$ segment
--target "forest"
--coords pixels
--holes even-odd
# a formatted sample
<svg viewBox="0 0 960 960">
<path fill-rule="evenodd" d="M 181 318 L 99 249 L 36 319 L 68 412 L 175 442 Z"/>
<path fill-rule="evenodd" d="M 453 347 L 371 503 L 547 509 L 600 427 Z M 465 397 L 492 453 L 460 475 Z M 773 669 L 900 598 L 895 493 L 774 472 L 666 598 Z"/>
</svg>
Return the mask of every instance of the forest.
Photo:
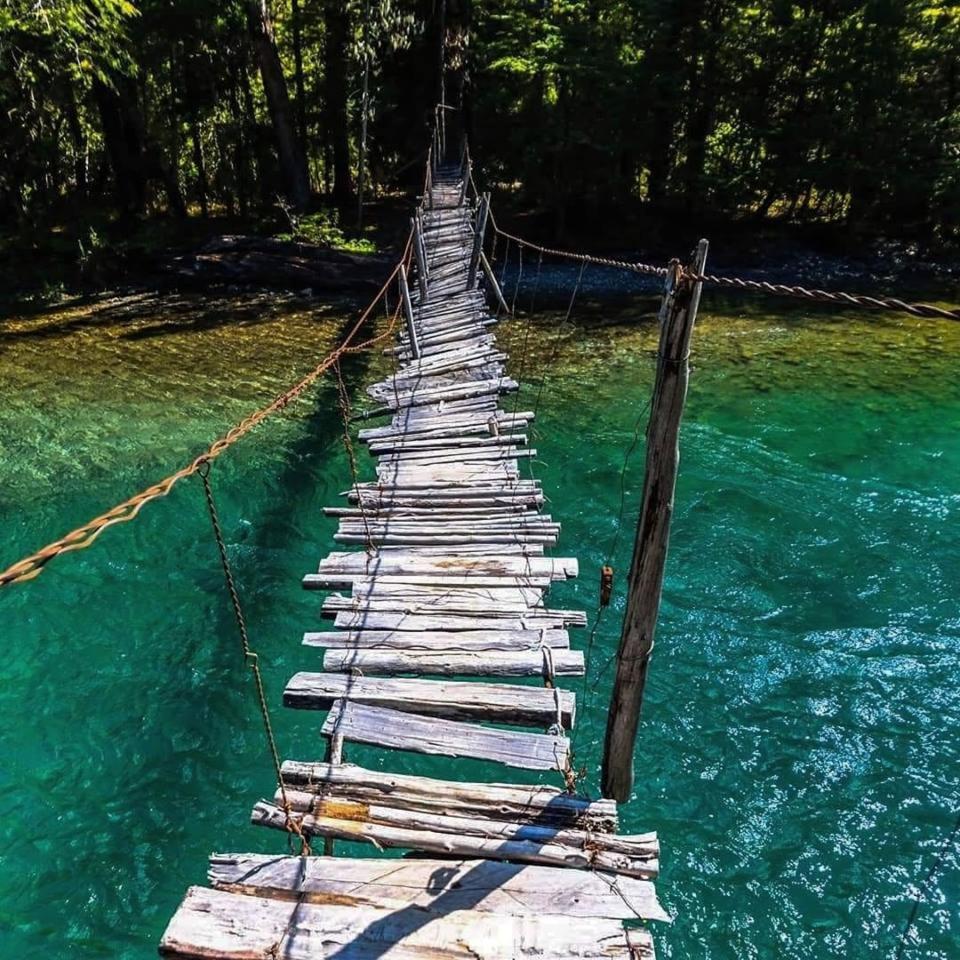
<svg viewBox="0 0 960 960">
<path fill-rule="evenodd" d="M 309 212 L 325 224 L 355 228 L 365 202 L 418 188 L 434 105 L 440 98 L 461 110 L 484 181 L 541 217 L 556 240 L 612 211 L 647 210 L 657 215 L 827 225 L 853 237 L 897 237 L 932 251 L 957 246 L 960 226 L 960 5 L 916 0 L 349 0 L 5 0 L 0 12 L 0 222 L 8 239 L 62 230 L 78 236 L 105 216 L 123 227 L 154 217 L 180 221 L 226 216 L 273 224 Z"/>
</svg>

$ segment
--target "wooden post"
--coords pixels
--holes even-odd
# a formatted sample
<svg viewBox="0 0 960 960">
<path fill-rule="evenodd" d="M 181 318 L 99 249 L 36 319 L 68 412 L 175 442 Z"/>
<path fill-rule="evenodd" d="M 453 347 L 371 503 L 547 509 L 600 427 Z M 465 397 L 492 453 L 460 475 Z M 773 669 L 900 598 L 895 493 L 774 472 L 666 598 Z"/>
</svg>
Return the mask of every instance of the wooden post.
<svg viewBox="0 0 960 960">
<path fill-rule="evenodd" d="M 478 214 L 473 249 L 470 262 L 467 287 L 471 291 L 476 284 L 476 276 L 482 250 L 484 235 L 489 209 L 490 195 L 486 192 L 482 197 Z"/>
<path fill-rule="evenodd" d="M 418 283 L 421 303 L 427 299 L 427 276 L 426 259 L 421 230 L 419 216 L 415 216 L 410 219 L 413 241 L 413 249 L 417 265 Z"/>
<path fill-rule="evenodd" d="M 659 319 L 660 325 L 659 358 L 647 430 L 646 466 L 640 515 L 628 583 L 627 606 L 617 658 L 616 678 L 608 714 L 602 776 L 602 796 L 621 802 L 628 800 L 633 786 L 633 756 L 649 660 L 652 650 L 661 594 L 679 460 L 679 431 L 688 384 L 690 343 L 703 284 L 687 279 L 676 262 L 669 269 Z M 708 248 L 707 240 L 700 240 L 690 269 L 698 275 L 704 271 Z"/>
<path fill-rule="evenodd" d="M 411 355 L 414 360 L 420 358 L 420 352 L 408 284 L 406 271 L 405 267 L 401 264 L 399 274 L 400 290 L 404 308 L 410 345 Z"/>
<path fill-rule="evenodd" d="M 471 167 L 470 160 L 467 156 L 465 162 L 461 167 L 462 184 L 459 204 L 463 205 L 467 197 Z"/>
<path fill-rule="evenodd" d="M 481 251 L 480 261 L 486 278 L 497 298 L 500 306 L 508 315 L 511 313 L 510 308 L 505 300 L 502 291 L 493 271 L 492 267 L 485 254 Z"/>
</svg>

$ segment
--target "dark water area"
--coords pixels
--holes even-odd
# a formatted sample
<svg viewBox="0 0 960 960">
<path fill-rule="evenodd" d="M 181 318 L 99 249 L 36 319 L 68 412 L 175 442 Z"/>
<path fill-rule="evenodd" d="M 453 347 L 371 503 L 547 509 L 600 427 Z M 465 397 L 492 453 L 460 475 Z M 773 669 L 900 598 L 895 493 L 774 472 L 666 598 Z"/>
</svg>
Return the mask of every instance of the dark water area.
<svg viewBox="0 0 960 960">
<path fill-rule="evenodd" d="M 659 956 L 671 958 L 892 958 L 916 896 L 922 897 L 903 957 L 953 960 L 960 930 L 960 861 L 954 844 L 924 885 L 960 810 L 960 484 L 960 324 L 707 296 L 698 325 L 664 601 L 638 745 L 636 795 L 622 810 L 622 830 L 658 830 L 663 850 L 660 894 L 676 921 L 654 929 Z M 285 851 L 284 837 L 248 825 L 252 803 L 272 793 L 271 770 L 197 481 L 189 479 L 133 522 L 107 530 L 92 548 L 59 558 L 38 579 L 0 592 L 0 627 L 6 648 L 1 689 L 0 945 L 4 956 L 148 959 L 188 884 L 203 882 L 210 851 Z M 346 314 L 293 299 L 235 296 L 215 300 L 186 296 L 78 308 L 0 322 L 0 563 L 10 562 L 166 474 L 313 366 L 337 339 Z M 535 310 L 499 328 L 524 409 L 537 408 L 534 467 L 564 528 L 556 554 L 578 556 L 582 578 L 555 587 L 551 603 L 595 611 L 599 565 L 610 559 L 617 572 L 614 602 L 598 623 L 586 680 L 569 682 L 579 698 L 576 761 L 594 792 L 643 467 L 643 427 L 655 356 L 654 287 L 610 300 L 601 285 L 569 306 L 563 276 L 554 303 L 522 285 L 517 306 Z M 212 479 L 255 646 L 260 652 L 282 755 L 313 760 L 323 752 L 317 715 L 280 708 L 281 687 L 295 670 L 319 668 L 319 653 L 298 645 L 301 632 L 319 628 L 320 599 L 298 583 L 331 548 L 335 522 L 321 513 L 350 482 L 335 395 L 328 382 L 241 442 L 213 466 Z M 504 769 L 475 762 L 383 754 L 355 747 L 352 761 L 455 778 L 506 779 Z M 354 398 L 389 365 L 375 352 L 344 370 Z"/>
</svg>

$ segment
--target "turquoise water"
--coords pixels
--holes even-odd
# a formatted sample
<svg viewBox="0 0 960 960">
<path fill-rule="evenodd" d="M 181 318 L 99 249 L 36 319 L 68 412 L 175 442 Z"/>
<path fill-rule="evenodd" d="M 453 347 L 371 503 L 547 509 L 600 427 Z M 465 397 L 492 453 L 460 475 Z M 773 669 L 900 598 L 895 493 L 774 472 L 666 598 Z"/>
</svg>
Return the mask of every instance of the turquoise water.
<svg viewBox="0 0 960 960">
<path fill-rule="evenodd" d="M 664 852 L 660 894 L 677 921 L 655 930 L 661 958 L 892 958 L 913 900 L 956 819 L 960 790 L 960 593 L 960 377 L 960 324 L 786 311 L 779 305 L 706 300 L 698 327 L 667 583 L 638 749 L 636 797 L 623 811 L 624 829 L 659 831 Z M 0 694 L 0 943 L 3 957 L 148 958 L 187 885 L 203 881 L 209 851 L 284 850 L 284 838 L 247 825 L 253 800 L 272 792 L 271 774 L 196 479 L 84 551 L 59 558 L 37 580 L 0 592 L 5 656 Z M 137 303 L 56 313 L 0 325 L 0 561 L 12 561 L 180 465 L 226 427 L 308 369 L 336 338 L 347 313 L 283 300 L 145 300 Z M 582 578 L 556 588 L 553 603 L 595 609 L 598 568 L 613 548 L 618 592 L 596 631 L 576 739 L 577 762 L 594 788 L 643 462 L 642 438 L 627 467 L 623 530 L 614 548 L 623 458 L 650 390 L 655 339 L 649 319 L 623 307 L 608 327 L 581 324 L 599 311 L 580 304 L 574 329 L 556 333 L 555 316 L 503 329 L 517 368 L 527 340 L 523 408 L 536 402 L 542 370 L 549 369 L 539 406 L 536 468 L 564 525 L 560 551 L 579 556 Z M 260 651 L 273 704 L 291 672 L 320 664 L 318 654 L 299 647 L 299 633 L 319 624 L 320 597 L 300 591 L 299 580 L 331 547 L 332 522 L 320 513 L 349 479 L 333 394 L 328 383 L 221 458 L 212 477 L 255 646 Z M 947 959 L 958 955 L 960 867 L 954 846 L 926 890 L 903 956 Z M 320 756 L 319 717 L 278 708 L 273 712 L 283 755 L 305 759 Z M 500 768 L 394 755 L 391 769 L 503 778 Z M 377 356 L 352 359 L 344 373 L 355 393 L 386 364 Z M 350 759 L 376 764 L 373 754 L 356 747 Z"/>
</svg>

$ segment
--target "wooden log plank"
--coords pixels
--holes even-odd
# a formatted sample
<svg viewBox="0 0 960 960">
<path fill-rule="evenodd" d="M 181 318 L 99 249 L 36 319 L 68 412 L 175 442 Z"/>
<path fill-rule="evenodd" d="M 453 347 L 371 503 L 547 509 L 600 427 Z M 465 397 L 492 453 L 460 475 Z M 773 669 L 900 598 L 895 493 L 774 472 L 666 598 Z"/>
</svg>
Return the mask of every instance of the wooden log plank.
<svg viewBox="0 0 960 960">
<path fill-rule="evenodd" d="M 492 627 L 499 629 L 537 629 L 542 628 L 586 627 L 586 614 L 582 611 L 539 608 L 518 613 L 504 612 L 489 612 L 484 615 L 431 610 L 382 609 L 339 596 L 334 603 L 328 605 L 329 597 L 324 603 L 323 612 L 334 618 L 336 627 L 343 629 L 369 629 L 410 631 L 427 630 L 480 630 Z"/>
<path fill-rule="evenodd" d="M 359 630 L 312 632 L 305 633 L 303 639 L 305 645 L 317 648 L 350 650 L 459 651 L 505 651 L 538 650 L 544 645 L 556 650 L 569 649 L 569 633 L 561 629 L 495 629 L 449 631 L 442 630 L 424 631 L 363 629 Z"/>
<path fill-rule="evenodd" d="M 287 795 L 292 811 L 320 818 L 344 819 L 430 832 L 479 837 L 507 842 L 516 841 L 558 845 L 588 852 L 591 867 L 625 872 L 632 876 L 654 877 L 660 850 L 656 833 L 625 835 L 614 833 L 593 833 L 575 826 L 539 823 L 533 820 L 519 822 L 504 818 L 491 818 L 481 815 L 466 816 L 433 810 L 422 811 L 393 799 L 380 803 L 340 796 L 320 796 L 311 792 L 288 790 Z M 279 789 L 274 802 L 281 804 Z"/>
<path fill-rule="evenodd" d="M 497 395 L 518 390 L 520 385 L 513 379 L 504 377 L 486 380 L 471 381 L 454 386 L 394 393 L 390 390 L 384 390 L 379 393 L 368 391 L 371 396 L 384 404 L 392 411 L 403 407 L 430 404 L 443 400 L 463 399 Z M 426 342 L 423 350 L 428 349 Z"/>
<path fill-rule="evenodd" d="M 373 455 L 402 451 L 421 450 L 465 450 L 520 446 L 527 444 L 529 438 L 523 434 L 500 434 L 495 436 L 469 437 L 460 435 L 448 437 L 433 437 L 422 439 L 373 440 L 368 442 L 368 450 Z"/>
<path fill-rule="evenodd" d="M 469 910 L 427 914 L 414 910 L 393 911 L 353 905 L 301 902 L 292 904 L 283 898 L 254 896 L 222 890 L 191 887 L 162 937 L 160 955 L 195 960 L 316 960 L 335 957 L 339 960 L 440 960 L 522 960 L 549 956 L 557 960 L 600 960 L 606 958 L 629 960 L 632 948 L 621 922 L 615 919 L 582 917 L 564 924 L 563 937 L 558 937 L 555 917 L 505 916 Z"/>
<path fill-rule="evenodd" d="M 547 582 L 543 587 L 527 586 L 525 580 L 506 578 L 497 586 L 451 586 L 441 582 L 433 584 L 412 584 L 401 577 L 393 578 L 385 576 L 365 579 L 354 580 L 351 591 L 352 598 L 371 599 L 394 597 L 402 597 L 412 603 L 419 601 L 435 602 L 440 606 L 464 606 L 481 609 L 486 603 L 502 608 L 516 608 L 522 611 L 534 607 L 540 603 L 550 578 L 542 578 Z"/>
<path fill-rule="evenodd" d="M 515 503 L 498 506 L 478 506 L 468 503 L 452 505 L 446 504 L 415 507 L 399 506 L 395 508 L 382 510 L 372 506 L 366 507 L 323 507 L 324 515 L 334 517 L 373 518 L 386 519 L 391 517 L 412 519 L 430 517 L 455 520 L 462 519 L 489 517 L 505 518 L 518 514 L 528 513 L 532 510 L 529 504 Z"/>
<path fill-rule="evenodd" d="M 373 587 L 403 587 L 408 584 L 412 587 L 442 588 L 445 592 L 453 587 L 470 589 L 479 588 L 499 589 L 514 587 L 533 587 L 544 591 L 550 586 L 551 578 L 549 574 L 509 574 L 501 577 L 479 573 L 440 572 L 436 573 L 381 573 L 379 567 L 374 563 L 366 573 L 329 574 L 309 573 L 303 579 L 303 586 L 309 589 L 329 590 L 357 584 L 368 584 L 371 588 L 364 592 L 374 592 Z M 355 591 L 354 596 L 362 595 Z"/>
<path fill-rule="evenodd" d="M 446 651 L 393 651 L 362 649 L 328 650 L 323 657 L 323 670 L 334 672 L 352 672 L 358 670 L 365 675 L 384 675 L 415 674 L 425 676 L 489 676 L 500 677 L 549 676 L 543 652 L 539 649 L 527 651 L 468 651 L 450 646 Z M 551 653 L 553 674 L 557 676 L 582 676 L 584 672 L 584 654 L 580 651 L 558 650 Z"/>
<path fill-rule="evenodd" d="M 401 463 L 446 464 L 462 464 L 480 462 L 491 463 L 503 460 L 529 459 L 538 456 L 535 448 L 511 446 L 499 447 L 492 445 L 478 448 L 413 448 L 409 450 L 395 450 L 391 452 L 373 452 L 381 465 Z"/>
<path fill-rule="evenodd" d="M 625 919 L 669 920 L 650 881 L 624 877 L 598 877 L 591 873 L 529 864 L 521 865 L 489 860 L 405 860 L 370 858 L 297 857 L 256 854 L 215 854 L 210 857 L 208 879 L 212 887 L 233 892 L 313 903 L 338 903 L 345 906 L 372 906 L 393 911 L 405 909 L 445 913 L 464 909 L 497 914 L 572 917 L 601 917 Z"/>
<path fill-rule="evenodd" d="M 520 530 L 509 532 L 491 531 L 476 534 L 451 532 L 447 534 L 428 534 L 368 531 L 364 530 L 353 533 L 335 533 L 333 539 L 338 543 L 344 544 L 363 545 L 369 542 L 375 545 L 398 545 L 402 546 L 425 545 L 437 545 L 482 544 L 494 549 L 499 544 L 525 543 L 549 545 L 555 544 L 558 538 L 556 533 L 542 533 Z"/>
<path fill-rule="evenodd" d="M 410 574 L 447 574 L 507 577 L 520 577 L 528 575 L 560 580 L 576 577 L 579 573 L 577 558 L 559 557 L 506 557 L 494 555 L 464 556 L 454 553 L 443 556 L 427 557 L 399 552 L 388 554 L 378 554 L 371 558 L 360 552 L 333 552 L 319 563 L 318 574 L 332 578 L 343 575 L 358 576 Z"/>
<path fill-rule="evenodd" d="M 450 551 L 449 547 L 425 545 L 410 545 L 380 544 L 375 551 L 377 555 L 387 556 L 393 553 L 399 553 L 411 556 L 448 556 Z M 514 543 L 512 544 L 497 544 L 496 549 L 497 554 L 501 556 L 522 557 L 539 557 L 544 555 L 544 546 L 540 544 L 532 544 Z M 459 556 L 486 556 L 490 554 L 490 550 L 481 544 L 458 544 L 455 549 Z"/>
<path fill-rule="evenodd" d="M 502 683 L 352 676 L 336 673 L 304 672 L 295 674 L 288 682 L 283 694 L 285 706 L 300 709 L 333 710 L 334 704 L 347 697 L 352 705 L 369 705 L 371 709 L 385 709 L 392 713 L 417 714 L 424 718 L 441 718 L 445 721 L 480 720 L 513 725 L 547 727 L 558 719 L 558 700 L 561 724 L 569 730 L 574 722 L 575 696 L 571 691 Z"/>
<path fill-rule="evenodd" d="M 345 816 L 331 816 L 295 813 L 294 818 L 307 837 L 322 836 L 373 843 L 382 848 L 405 848 L 460 857 L 474 857 L 570 868 L 580 871 L 592 870 L 644 879 L 655 878 L 660 868 L 657 858 L 636 858 L 626 854 L 598 850 L 592 845 L 578 847 L 542 839 L 522 839 L 522 832 L 533 827 L 503 823 L 498 824 L 519 834 L 518 839 L 480 836 L 467 833 L 448 833 L 424 827 L 407 827 L 354 818 L 349 815 L 357 805 L 350 805 L 344 810 Z M 286 831 L 286 816 L 281 806 L 261 800 L 254 807 L 251 818 L 253 824 Z M 335 810 L 336 800 L 329 806 Z"/>
<path fill-rule="evenodd" d="M 453 757 L 481 759 L 523 769 L 563 772 L 568 769 L 570 744 L 567 738 L 556 735 L 500 730 L 460 721 L 419 715 L 350 701 L 336 700 L 325 721 L 321 732 L 327 735 L 342 734 L 345 740 L 400 750 Z M 438 683 L 434 681 L 413 681 L 419 683 Z"/>
<path fill-rule="evenodd" d="M 293 761 L 287 760 L 282 767 L 284 782 L 296 790 L 323 796 L 338 796 L 363 801 L 406 806 L 412 809 L 464 816 L 480 815 L 487 818 L 575 827 L 602 833 L 616 832 L 618 820 L 617 805 L 611 800 L 582 797 L 545 784 L 527 785 L 496 783 L 461 782 L 367 769 L 356 765 Z"/>
</svg>

